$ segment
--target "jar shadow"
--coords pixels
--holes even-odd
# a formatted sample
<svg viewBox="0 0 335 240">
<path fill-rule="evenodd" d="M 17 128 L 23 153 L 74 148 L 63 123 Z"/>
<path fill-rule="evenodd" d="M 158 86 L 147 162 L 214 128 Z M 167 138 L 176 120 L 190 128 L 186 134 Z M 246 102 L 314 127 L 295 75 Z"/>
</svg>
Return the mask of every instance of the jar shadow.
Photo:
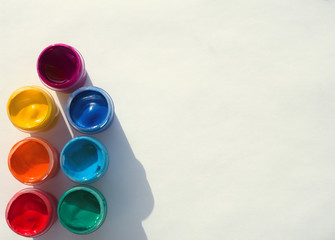
<svg viewBox="0 0 335 240">
<path fill-rule="evenodd" d="M 136 158 L 130 146 L 125 134 L 117 117 L 115 116 L 112 125 L 105 131 L 95 136 L 99 139 L 106 145 L 110 156 L 110 163 L 106 175 L 99 181 L 92 185 L 103 192 L 108 205 L 108 211 L 105 223 L 98 231 L 92 234 L 92 238 L 105 240 L 109 239 L 142 240 L 146 240 L 147 238 L 141 222 L 150 215 L 154 206 L 154 198 L 143 166 Z"/>
</svg>

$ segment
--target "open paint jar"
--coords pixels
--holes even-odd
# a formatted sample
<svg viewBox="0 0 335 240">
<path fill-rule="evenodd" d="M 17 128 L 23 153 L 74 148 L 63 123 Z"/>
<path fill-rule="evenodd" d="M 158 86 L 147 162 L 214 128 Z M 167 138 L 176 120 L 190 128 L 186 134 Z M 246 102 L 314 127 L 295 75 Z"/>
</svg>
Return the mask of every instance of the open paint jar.
<svg viewBox="0 0 335 240">
<path fill-rule="evenodd" d="M 108 152 L 104 144 L 100 141 L 98 139 L 86 136 L 79 136 L 71 140 L 66 144 L 61 153 L 60 159 L 61 167 L 63 171 L 68 178 L 74 182 L 81 183 L 90 183 L 94 182 L 98 180 L 104 175 L 107 170 L 109 163 L 109 157 Z"/>
<path fill-rule="evenodd" d="M 43 139 L 34 137 L 28 137 L 16 143 L 11 149 L 8 158 L 8 166 L 10 171 L 15 178 L 21 182 L 28 185 L 36 185 L 41 184 L 56 175 L 59 169 L 59 165 L 58 154 L 55 148 L 49 143 Z"/>
<path fill-rule="evenodd" d="M 49 88 L 56 91 L 70 92 L 84 85 L 86 78 L 87 74 L 86 73 L 84 61 L 80 53 L 74 48 L 68 45 L 64 44 L 55 44 L 49 46 L 43 50 L 39 56 L 37 63 L 37 71 L 40 78 L 43 83 Z"/>
<path fill-rule="evenodd" d="M 57 211 L 60 222 L 65 228 L 72 232 L 76 234 L 87 234 L 92 232 L 98 229 L 103 223 L 105 219 L 107 212 L 107 205 L 104 196 L 96 189 L 92 187 L 78 185 L 80 186 L 75 186 L 69 189 L 64 193 L 59 201 L 58 207 Z"/>
<path fill-rule="evenodd" d="M 92 86 L 87 87 L 83 87 L 79 89 L 72 93 L 67 102 L 66 109 L 66 116 L 71 126 L 81 133 L 91 134 L 98 133 L 106 129 L 112 122 L 114 115 L 114 105 L 112 99 L 107 92 L 100 88 Z"/>
<path fill-rule="evenodd" d="M 50 194 L 38 189 L 32 188 L 28 188 L 22 190 L 18 192 L 12 197 L 7 206 L 6 211 L 6 220 L 9 227 L 16 233 L 22 236 L 27 237 L 37 237 L 42 235 L 48 231 L 57 218 L 57 202 L 55 198 Z"/>
<path fill-rule="evenodd" d="M 47 130 L 54 126 L 58 118 L 59 114 L 59 110 L 51 94 L 42 88 L 37 86 L 25 86 L 27 87 L 22 87 L 13 92 L 9 98 L 7 105 L 7 113 L 10 120 L 15 127 L 22 131 L 31 133 L 43 131 Z"/>
</svg>

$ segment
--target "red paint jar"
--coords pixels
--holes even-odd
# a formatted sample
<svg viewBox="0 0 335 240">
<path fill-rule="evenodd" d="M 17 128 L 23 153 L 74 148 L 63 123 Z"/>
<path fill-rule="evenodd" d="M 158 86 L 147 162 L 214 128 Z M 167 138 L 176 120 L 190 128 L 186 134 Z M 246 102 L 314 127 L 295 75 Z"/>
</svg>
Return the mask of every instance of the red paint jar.
<svg viewBox="0 0 335 240">
<path fill-rule="evenodd" d="M 27 237 L 37 237 L 42 235 L 46 233 L 57 219 L 57 200 L 51 195 L 39 189 L 33 188 L 26 188 L 16 193 L 11 199 L 7 205 L 6 212 L 6 220 L 9 227 L 16 233 L 22 236 Z"/>
</svg>

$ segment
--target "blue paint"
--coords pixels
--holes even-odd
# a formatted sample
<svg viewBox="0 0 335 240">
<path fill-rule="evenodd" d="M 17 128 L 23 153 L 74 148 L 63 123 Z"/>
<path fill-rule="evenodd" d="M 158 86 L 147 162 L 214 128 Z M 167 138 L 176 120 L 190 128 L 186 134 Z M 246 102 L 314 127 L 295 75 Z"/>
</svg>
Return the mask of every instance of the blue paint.
<svg viewBox="0 0 335 240">
<path fill-rule="evenodd" d="M 77 90 L 72 94 L 68 100 L 66 108 L 66 115 L 69 122 L 71 126 L 80 132 L 92 134 L 100 132 L 106 129 L 111 123 L 113 119 L 114 115 L 114 105 L 112 100 L 108 93 L 102 89 L 94 86 L 90 86 L 88 87 L 83 87 Z"/>
<path fill-rule="evenodd" d="M 62 169 L 67 176 L 73 181 L 79 183 L 90 183 L 94 182 L 98 180 L 104 175 L 107 170 L 109 163 L 109 157 L 108 152 L 106 148 L 102 142 L 95 138 L 86 136 L 79 136 L 71 140 L 66 144 L 61 153 L 60 160 L 60 164 Z"/>
</svg>

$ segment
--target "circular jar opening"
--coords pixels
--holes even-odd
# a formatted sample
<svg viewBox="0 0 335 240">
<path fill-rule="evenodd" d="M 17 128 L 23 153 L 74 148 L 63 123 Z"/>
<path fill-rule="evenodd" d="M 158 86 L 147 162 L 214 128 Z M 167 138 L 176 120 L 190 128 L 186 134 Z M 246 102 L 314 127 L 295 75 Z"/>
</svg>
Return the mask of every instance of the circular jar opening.
<svg viewBox="0 0 335 240">
<path fill-rule="evenodd" d="M 96 230 L 101 226 L 104 221 L 106 214 L 107 209 L 105 200 L 102 194 L 96 189 L 92 187 L 76 186 L 66 191 L 61 198 L 58 205 L 58 213 L 59 219 L 61 223 L 65 228 L 74 233 L 79 234 L 87 234 L 92 232 Z"/>
<path fill-rule="evenodd" d="M 28 189 L 24 189 L 17 193 L 10 201 L 7 206 L 6 213 L 6 220 L 10 228 L 16 233 L 23 236 L 28 237 L 36 237 L 41 235 L 48 231 L 55 219 L 55 203 L 50 200 L 48 196 L 40 190 Z"/>
<path fill-rule="evenodd" d="M 73 139 L 68 142 L 63 149 L 61 155 L 61 166 L 64 172 L 72 181 L 80 183 L 91 183 L 101 178 L 107 170 L 109 162 L 108 153 L 106 147 L 97 139 L 89 137 L 84 136 L 80 136 Z"/>
<path fill-rule="evenodd" d="M 67 105 L 67 116 L 71 125 L 76 129 L 81 132 L 88 133 L 96 133 L 101 131 L 108 127 L 112 120 L 114 115 L 114 107 L 111 99 L 109 95 L 103 90 L 99 88 L 95 87 L 85 87 L 79 89 L 72 94 L 69 99 Z"/>
<path fill-rule="evenodd" d="M 58 169 L 57 166 L 57 155 L 56 151 L 50 144 L 43 140 L 38 138 L 31 137 L 22 140 L 15 144 L 10 151 L 8 159 L 8 164 L 10 171 L 15 178 L 21 182 L 25 184 L 29 184 L 34 185 L 39 184 L 46 181 L 48 177 L 54 175 Z"/>
<path fill-rule="evenodd" d="M 29 86 L 15 90 L 8 100 L 7 109 L 8 115 L 11 122 L 18 128 L 22 130 L 28 131 L 32 131 L 42 129 L 46 126 L 49 121 L 53 121 L 51 116 L 54 111 L 55 106 L 53 106 L 53 102 L 50 95 L 41 88 L 33 86 Z"/>
<path fill-rule="evenodd" d="M 56 44 L 48 47 L 40 54 L 37 65 L 38 73 L 42 81 L 48 85 L 52 87 L 58 87 L 62 88 L 65 83 L 74 81 L 75 77 L 76 79 L 80 73 L 81 69 L 81 63 L 80 57 L 76 50 L 69 46 L 64 44 Z"/>
</svg>

